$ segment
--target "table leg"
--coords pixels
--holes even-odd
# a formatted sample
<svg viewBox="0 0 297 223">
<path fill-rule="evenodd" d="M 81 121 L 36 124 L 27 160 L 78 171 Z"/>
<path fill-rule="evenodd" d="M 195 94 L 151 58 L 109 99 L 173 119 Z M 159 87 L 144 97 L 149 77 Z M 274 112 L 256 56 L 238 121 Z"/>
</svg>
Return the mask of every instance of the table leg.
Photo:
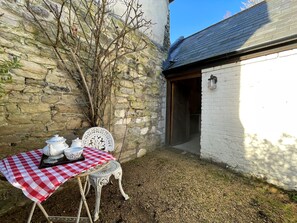
<svg viewBox="0 0 297 223">
<path fill-rule="evenodd" d="M 49 223 L 51 223 L 53 222 L 49 220 L 49 216 L 43 207 L 40 203 L 34 202 L 31 209 L 27 222 L 27 223 L 31 223 L 32 218 L 33 216 L 34 210 L 35 212 L 36 205 L 36 203 L 46 218 Z"/>
<path fill-rule="evenodd" d="M 77 177 L 79 187 L 81 196 L 81 199 L 78 212 L 77 220 L 76 222 L 78 223 L 80 218 L 80 215 L 82 207 L 82 203 L 84 203 L 85 209 L 86 207 L 87 214 L 91 223 L 93 223 L 93 222 L 87 202 L 85 196 L 87 186 L 88 182 L 88 176 L 86 176 L 86 181 L 84 186 L 83 188 L 82 183 L 80 177 Z"/>
<path fill-rule="evenodd" d="M 37 203 L 37 204 L 39 208 L 42 212 L 46 218 L 49 223 L 52 223 L 52 221 L 50 221 L 49 216 L 43 207 L 40 203 Z"/>
<path fill-rule="evenodd" d="M 27 223 L 31 223 L 32 218 L 34 211 L 36 207 L 36 202 L 34 202 L 31 209 L 27 222 Z"/>
</svg>

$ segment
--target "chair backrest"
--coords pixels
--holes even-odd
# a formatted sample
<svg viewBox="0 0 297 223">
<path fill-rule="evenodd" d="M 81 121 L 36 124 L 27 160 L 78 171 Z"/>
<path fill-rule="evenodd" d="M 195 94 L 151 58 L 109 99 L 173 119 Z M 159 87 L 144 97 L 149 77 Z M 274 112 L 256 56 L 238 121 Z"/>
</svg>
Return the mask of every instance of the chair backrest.
<svg viewBox="0 0 297 223">
<path fill-rule="evenodd" d="M 83 134 L 82 139 L 82 145 L 84 146 L 91 147 L 106 151 L 113 151 L 114 149 L 114 140 L 110 132 L 104 128 L 98 127 L 94 127 L 90 128 Z"/>
</svg>

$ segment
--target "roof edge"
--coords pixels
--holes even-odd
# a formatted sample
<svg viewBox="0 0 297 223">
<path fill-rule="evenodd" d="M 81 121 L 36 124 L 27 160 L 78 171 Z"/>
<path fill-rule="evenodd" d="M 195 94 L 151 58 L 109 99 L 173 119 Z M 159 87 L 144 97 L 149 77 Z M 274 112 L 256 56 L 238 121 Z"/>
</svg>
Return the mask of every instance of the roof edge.
<svg viewBox="0 0 297 223">
<path fill-rule="evenodd" d="M 241 56 L 246 54 L 250 54 L 254 52 L 261 51 L 263 51 L 269 48 L 276 48 L 280 45 L 288 45 L 292 44 L 296 42 L 297 44 L 297 34 L 295 34 L 290 36 L 282 38 L 269 42 L 246 48 L 241 50 L 235 51 L 228 53 L 219 55 L 209 58 L 191 63 L 179 66 L 171 69 L 163 70 L 162 72 L 165 76 L 165 77 L 180 70 L 185 68 L 189 68 L 195 66 L 202 66 L 212 63 L 219 62 L 219 61 Z"/>
</svg>

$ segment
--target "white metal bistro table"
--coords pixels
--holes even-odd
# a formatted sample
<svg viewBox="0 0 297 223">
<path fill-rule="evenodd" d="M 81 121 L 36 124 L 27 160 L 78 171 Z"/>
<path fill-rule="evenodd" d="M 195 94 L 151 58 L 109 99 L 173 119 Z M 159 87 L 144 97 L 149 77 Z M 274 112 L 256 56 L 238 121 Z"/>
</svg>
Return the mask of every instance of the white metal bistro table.
<svg viewBox="0 0 297 223">
<path fill-rule="evenodd" d="M 92 148 L 85 148 L 83 152 L 85 159 L 82 161 L 54 166 L 41 169 L 38 168 L 42 155 L 42 150 L 40 149 L 22 153 L 8 157 L 0 161 L 0 171 L 12 185 L 22 190 L 25 196 L 34 202 L 31 211 L 29 215 L 28 222 L 32 222 L 31 221 L 36 205 L 38 206 L 46 218 L 48 222 L 59 221 L 72 222 L 74 221 L 79 222 L 80 220 L 85 221 L 93 222 L 86 200 L 85 195 L 88 182 L 88 175 L 97 170 L 104 167 L 104 164 L 116 159 L 111 154 Z M 78 183 L 81 199 L 78 209 L 77 216 L 73 217 L 67 216 L 49 216 L 41 203 L 51 196 L 59 187 L 62 184 L 71 178 L 75 178 Z M 84 205 L 87 212 L 88 217 L 80 217 L 81 213 L 82 205 Z M 83 186 L 81 179 L 82 177 L 86 177 L 85 183 Z"/>
</svg>

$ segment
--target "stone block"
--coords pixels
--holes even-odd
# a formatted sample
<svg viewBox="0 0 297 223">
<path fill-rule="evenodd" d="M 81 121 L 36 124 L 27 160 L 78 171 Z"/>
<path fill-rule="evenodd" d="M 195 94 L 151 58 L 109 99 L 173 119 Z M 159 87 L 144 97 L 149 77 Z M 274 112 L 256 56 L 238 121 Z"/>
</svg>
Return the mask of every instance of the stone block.
<svg viewBox="0 0 297 223">
<path fill-rule="evenodd" d="M 133 102 L 130 103 L 132 108 L 134 109 L 138 109 L 141 110 L 145 109 L 145 105 L 144 102 L 131 101 Z"/>
<path fill-rule="evenodd" d="M 88 121 L 84 120 L 83 120 L 82 124 L 82 128 L 90 127 L 90 123 Z"/>
<path fill-rule="evenodd" d="M 34 62 L 22 60 L 20 62 L 22 66 L 22 70 L 27 71 L 36 75 L 34 79 L 44 79 L 46 74 L 47 74 L 47 69 L 44 67 Z M 41 77 L 43 78 L 40 78 Z"/>
<path fill-rule="evenodd" d="M 114 105 L 114 109 L 117 110 L 128 110 L 130 108 L 128 103 L 118 103 Z"/>
<path fill-rule="evenodd" d="M 136 97 L 133 95 L 129 95 L 127 99 L 129 100 L 127 101 L 136 101 Z"/>
<path fill-rule="evenodd" d="M 139 89 L 135 88 L 134 90 L 135 90 L 134 96 L 137 98 L 141 98 L 145 95 L 147 94 L 146 89 L 145 88 L 141 88 Z"/>
<path fill-rule="evenodd" d="M 150 132 L 151 133 L 153 134 L 156 133 L 156 126 L 152 126 Z"/>
<path fill-rule="evenodd" d="M 134 94 L 134 89 L 123 87 L 120 89 L 120 93 L 124 94 L 122 95 L 128 95 L 126 96 L 133 94 Z"/>
<path fill-rule="evenodd" d="M 56 112 L 53 116 L 52 114 L 52 121 L 59 123 L 60 122 L 66 122 L 68 118 L 68 114 L 66 113 L 57 112 L 57 114 Z"/>
<path fill-rule="evenodd" d="M 119 103 L 127 103 L 128 101 L 126 97 L 116 97 L 116 102 Z"/>
<path fill-rule="evenodd" d="M 125 125 L 130 123 L 131 122 L 131 118 L 123 118 L 125 119 L 120 119 L 115 122 L 115 125 Z"/>
<path fill-rule="evenodd" d="M 34 34 L 38 33 L 38 29 L 37 26 L 33 26 L 35 25 L 31 22 L 24 20 L 23 19 L 22 23 L 24 30 L 27 32 Z"/>
<path fill-rule="evenodd" d="M 19 134 L 15 134 L 13 135 L 4 135 L 6 136 L 1 135 L 0 138 L 1 143 L 8 143 L 8 144 L 21 142 L 21 135 Z"/>
<path fill-rule="evenodd" d="M 15 14 L 13 14 L 7 11 L 6 10 L 1 18 L 1 23 L 6 25 L 7 27 L 14 28 L 14 29 L 19 27 L 20 25 L 20 21 L 21 23 L 22 18 L 21 18 Z"/>
<path fill-rule="evenodd" d="M 84 104 L 84 101 L 81 94 L 65 94 L 61 95 L 61 101 L 64 101 L 62 102 L 69 105 L 73 104 L 75 105 L 76 104 Z"/>
<path fill-rule="evenodd" d="M 131 136 L 136 137 L 134 136 L 139 136 L 141 128 L 139 127 L 134 127 L 133 125 L 133 128 L 130 128 L 132 127 L 128 128 L 128 135 Z"/>
<path fill-rule="evenodd" d="M 13 69 L 14 70 L 10 71 L 16 75 L 23 77 L 30 78 L 38 80 L 44 80 L 47 70 L 46 69 L 42 69 L 42 71 L 35 73 L 30 70 L 27 68 L 21 67 L 23 68 Z"/>
<path fill-rule="evenodd" d="M 119 158 L 124 159 L 129 157 L 130 158 L 136 158 L 137 153 L 136 155 L 136 149 L 128 150 L 127 147 L 125 151 L 124 149 L 121 153 L 121 157 Z"/>
<path fill-rule="evenodd" d="M 142 74 L 140 74 L 135 70 L 131 69 L 129 73 L 132 78 L 136 78 L 140 76 Z"/>
<path fill-rule="evenodd" d="M 14 47 L 14 43 L 5 39 L 1 37 L 0 38 L 0 46 L 9 48 L 13 48 Z"/>
<path fill-rule="evenodd" d="M 144 117 L 141 117 L 136 119 L 136 123 L 138 124 L 141 123 L 149 122 L 150 121 L 150 117 L 148 116 Z"/>
<path fill-rule="evenodd" d="M 66 125 L 66 129 L 72 130 L 73 129 L 77 129 L 81 128 L 82 124 L 82 120 L 80 118 L 76 117 L 77 118 L 72 118 L 68 120 Z"/>
<path fill-rule="evenodd" d="M 40 101 L 40 96 L 37 94 L 27 93 L 16 91 L 12 91 L 8 93 L 9 99 L 9 104 L 12 103 L 24 102 L 33 103 L 39 103 Z"/>
<path fill-rule="evenodd" d="M 9 93 L 11 91 L 22 91 L 25 87 L 24 83 L 24 79 L 22 80 L 16 80 L 12 78 L 12 81 L 4 84 L 1 84 L 6 93 Z"/>
<path fill-rule="evenodd" d="M 33 86 L 42 87 L 46 87 L 48 85 L 47 82 L 46 82 L 43 80 L 38 80 L 30 78 L 25 78 L 25 84 L 28 86 Z"/>
<path fill-rule="evenodd" d="M 20 127 L 21 129 L 25 129 L 28 130 L 29 133 L 38 132 L 42 132 L 46 131 L 46 126 L 44 124 L 40 123 L 30 123 L 32 124 L 21 125 Z"/>
<path fill-rule="evenodd" d="M 49 132 L 55 132 L 59 131 L 64 130 L 66 126 L 66 122 L 60 123 L 53 122 L 53 123 L 47 125 L 47 128 Z"/>
<path fill-rule="evenodd" d="M 33 121 L 31 121 L 31 117 L 29 115 L 22 113 L 11 113 L 13 114 L 8 114 L 7 118 L 6 118 L 9 124 L 29 124 Z"/>
<path fill-rule="evenodd" d="M 131 81 L 124 80 L 120 81 L 120 86 L 127 88 L 133 88 L 134 86 L 133 82 Z"/>
<path fill-rule="evenodd" d="M 41 112 L 43 113 L 39 113 L 32 115 L 31 120 L 34 122 L 41 122 L 39 123 L 45 124 L 51 121 L 51 112 Z"/>
<path fill-rule="evenodd" d="M 8 104 L 5 106 L 8 113 L 20 113 L 21 111 L 17 103 L 11 103 L 13 104 Z"/>
<path fill-rule="evenodd" d="M 122 118 L 124 118 L 125 117 L 127 112 L 125 111 L 127 110 L 116 110 L 115 113 L 115 117 Z"/>
<path fill-rule="evenodd" d="M 153 95 L 159 95 L 160 93 L 160 91 L 159 87 L 153 87 L 150 89 L 150 93 Z"/>
<path fill-rule="evenodd" d="M 69 88 L 66 86 L 61 86 L 53 85 L 49 85 L 49 88 L 53 90 L 54 91 L 65 93 L 63 92 L 67 93 L 70 92 L 70 88 Z"/>
<path fill-rule="evenodd" d="M 115 140 L 120 140 L 124 138 L 127 130 L 127 126 L 125 125 L 117 125 L 116 127 L 115 125 L 113 132 L 113 136 Z"/>
<path fill-rule="evenodd" d="M 158 117 L 158 113 L 156 112 L 152 112 L 151 114 L 151 118 L 154 119 Z"/>
<path fill-rule="evenodd" d="M 0 135 L 4 136 L 14 134 L 18 132 L 19 130 L 20 132 L 20 129 L 19 125 L 7 125 L 0 128 Z"/>
<path fill-rule="evenodd" d="M 9 125 L 8 124 L 6 117 L 3 115 L 1 115 L 0 118 L 0 127 L 3 128 Z"/>
<path fill-rule="evenodd" d="M 137 158 L 144 157 L 142 156 L 146 155 L 147 151 L 146 149 L 140 149 L 137 153 Z"/>
<path fill-rule="evenodd" d="M 146 128 L 142 128 L 140 132 L 141 135 L 146 135 L 148 133 L 149 129 L 148 127 L 144 127 Z"/>
<path fill-rule="evenodd" d="M 56 69 L 55 69 L 51 71 L 48 71 L 47 75 L 46 76 L 46 81 L 50 83 L 62 83 L 60 82 L 65 81 L 66 78 L 65 77 L 66 74 Z"/>
<path fill-rule="evenodd" d="M 9 50 L 10 51 L 6 50 L 7 53 L 10 53 L 19 57 L 21 60 L 24 59 L 26 60 L 27 58 L 27 54 L 29 53 L 38 55 L 38 54 L 40 51 L 38 49 L 24 45 L 18 42 L 14 42 L 15 46 L 14 48 L 18 50 L 16 51 L 15 51 L 11 49 Z"/>
<path fill-rule="evenodd" d="M 58 95 L 47 95 L 49 94 L 41 96 L 41 102 L 49 104 L 54 104 L 60 101 L 60 96 Z"/>
<path fill-rule="evenodd" d="M 45 145 L 46 147 L 46 143 L 45 141 L 49 138 L 35 138 L 33 139 L 32 137 L 27 140 L 24 140 L 16 146 L 22 149 L 26 148 L 27 150 L 40 149 L 44 147 Z"/>
<path fill-rule="evenodd" d="M 50 108 L 48 104 L 42 103 L 35 104 L 29 103 L 19 103 L 18 106 L 20 108 L 21 112 L 28 113 L 32 113 L 45 112 L 50 111 Z"/>
<path fill-rule="evenodd" d="M 55 110 L 56 110 L 62 113 L 74 113 L 81 114 L 80 107 L 79 109 L 79 105 L 75 104 L 71 105 L 65 104 L 56 104 L 55 106 Z"/>
</svg>

